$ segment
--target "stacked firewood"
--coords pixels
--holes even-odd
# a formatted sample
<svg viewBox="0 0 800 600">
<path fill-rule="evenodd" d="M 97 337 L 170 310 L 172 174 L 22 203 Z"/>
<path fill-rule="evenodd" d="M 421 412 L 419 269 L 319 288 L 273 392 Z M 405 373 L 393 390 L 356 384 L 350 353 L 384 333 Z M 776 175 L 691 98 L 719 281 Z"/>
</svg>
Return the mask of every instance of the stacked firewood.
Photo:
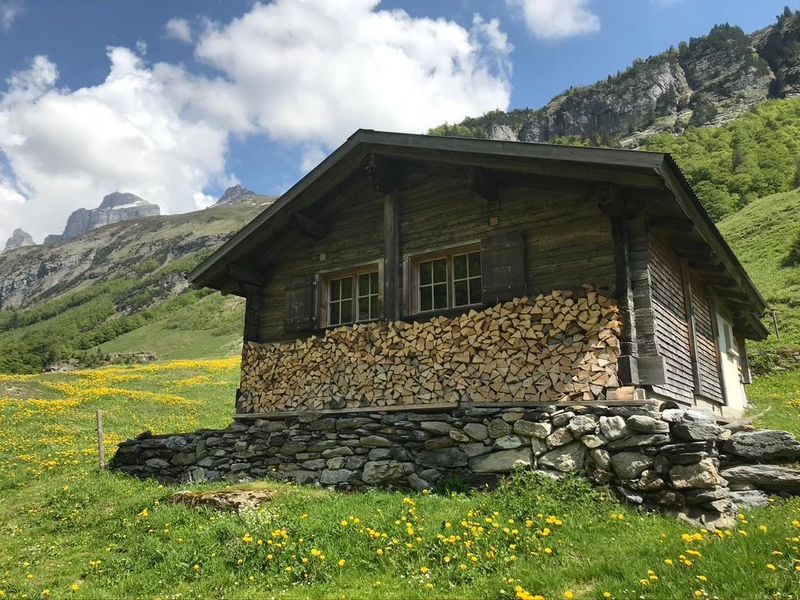
<svg viewBox="0 0 800 600">
<path fill-rule="evenodd" d="M 534 298 L 522 297 L 478 311 L 474 310 L 454 318 L 438 317 L 416 322 L 379 322 L 329 329 L 321 336 L 280 344 L 246 343 L 243 352 L 240 411 L 260 412 L 424 405 L 462 402 L 489 403 L 595 401 L 604 399 L 607 390 L 619 387 L 617 364 L 621 323 L 615 302 L 586 286 L 581 292 L 557 291 Z"/>
</svg>

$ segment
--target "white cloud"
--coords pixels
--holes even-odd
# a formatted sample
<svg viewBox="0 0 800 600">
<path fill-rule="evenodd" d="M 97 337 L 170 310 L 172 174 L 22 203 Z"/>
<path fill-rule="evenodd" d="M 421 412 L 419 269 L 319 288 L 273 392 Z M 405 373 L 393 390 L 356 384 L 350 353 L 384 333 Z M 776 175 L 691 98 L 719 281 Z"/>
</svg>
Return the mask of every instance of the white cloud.
<svg viewBox="0 0 800 600">
<path fill-rule="evenodd" d="M 3 182 L 11 217 L 0 220 L 0 243 L 16 227 L 23 227 L 38 239 L 61 230 L 68 214 L 79 207 L 95 207 L 109 191 L 130 191 L 159 204 L 165 212 L 180 212 L 209 205 L 208 188 L 234 179 L 225 169 L 229 138 L 264 135 L 289 149 L 301 148 L 303 156 L 298 168 L 305 171 L 359 127 L 420 132 L 446 121 L 451 122 L 509 105 L 510 86 L 508 81 L 510 44 L 496 20 L 486 21 L 476 15 L 470 28 L 442 19 L 413 18 L 401 10 L 377 10 L 378 0 L 277 0 L 270 5 L 255 4 L 249 12 L 227 24 L 209 23 L 197 34 L 195 57 L 219 75 L 189 73 L 185 66 L 166 63 L 146 64 L 142 56 L 127 48 L 109 48 L 110 71 L 104 81 L 94 86 L 71 90 L 58 87 L 58 67 L 44 56 L 36 57 L 28 70 L 10 76 L 6 92 L 0 95 L 0 162 L 5 158 L 10 174 Z M 175 24 L 166 28 L 179 36 L 187 32 Z"/>
<path fill-rule="evenodd" d="M 173 39 L 186 43 L 192 43 L 192 33 L 190 25 L 185 18 L 172 18 L 166 23 L 165 32 L 167 37 Z"/>
<path fill-rule="evenodd" d="M 133 52 L 124 48 L 111 48 L 108 53 L 111 65 L 107 79 L 97 86 L 68 91 L 55 87 L 58 74 L 55 65 L 43 56 L 35 58 L 30 69 L 10 77 L 8 91 L 0 99 L 0 147 L 16 180 L 13 190 L 28 199 L 23 205 L 16 204 L 11 217 L 0 222 L 0 241 L 15 227 L 21 226 L 38 239 L 49 233 L 60 233 L 69 213 L 80 207 L 96 207 L 105 194 L 117 190 L 133 192 L 150 201 L 159 203 L 167 213 L 194 209 L 193 195 L 224 173 L 228 134 L 226 130 L 203 121 L 184 117 L 184 107 L 167 94 L 157 72 L 147 68 Z"/>
<path fill-rule="evenodd" d="M 14 21 L 23 11 L 22 0 L 0 0 L 0 29 L 8 31 Z"/>
<path fill-rule="evenodd" d="M 560 39 L 598 31 L 601 25 L 599 17 L 588 8 L 589 0 L 506 0 L 507 5 L 521 11 L 528 29 L 539 39 L 550 40 Z"/>
<path fill-rule="evenodd" d="M 268 5 L 256 4 L 250 12 L 226 25 L 213 25 L 198 39 L 196 57 L 219 70 L 236 86 L 243 108 L 258 129 L 279 140 L 334 146 L 359 127 L 419 132 L 446 121 L 453 121 L 508 105 L 510 91 L 506 73 L 497 67 L 506 64 L 510 47 L 497 22 L 478 19 L 471 31 L 450 20 L 411 17 L 402 10 L 377 10 L 377 0 L 336 1 L 322 0 L 280 0 Z"/>
</svg>

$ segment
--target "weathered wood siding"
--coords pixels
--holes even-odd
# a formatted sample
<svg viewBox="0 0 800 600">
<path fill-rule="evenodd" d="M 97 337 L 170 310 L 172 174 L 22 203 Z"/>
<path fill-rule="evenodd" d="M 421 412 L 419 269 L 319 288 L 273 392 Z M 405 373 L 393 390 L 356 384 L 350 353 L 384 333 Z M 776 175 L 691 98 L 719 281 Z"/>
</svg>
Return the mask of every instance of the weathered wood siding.
<svg viewBox="0 0 800 600">
<path fill-rule="evenodd" d="M 266 279 L 262 299 L 260 326 L 260 339 L 266 342 L 308 337 L 311 332 L 290 333 L 284 332 L 285 304 L 286 287 L 302 278 L 370 262 L 382 260 L 384 251 L 383 232 L 383 198 L 364 181 L 362 185 L 355 186 L 334 197 L 321 214 L 313 216 L 328 225 L 329 233 L 321 240 L 316 240 L 289 230 L 270 244 L 269 266 L 265 271 Z"/>
<path fill-rule="evenodd" d="M 420 176 L 414 185 L 400 193 L 400 248 L 403 270 L 407 270 L 407 256 L 462 243 L 473 242 L 502 231 L 523 231 L 525 239 L 525 260 L 528 294 L 536 294 L 557 289 L 572 289 L 589 282 L 605 293 L 612 293 L 615 273 L 610 222 L 594 200 L 571 192 L 537 190 L 529 187 L 502 188 L 498 204 L 490 204 L 462 182 L 430 176 Z M 262 300 L 260 335 L 261 341 L 275 341 L 308 336 L 283 333 L 284 287 L 299 277 L 382 259 L 384 253 L 383 230 L 383 198 L 365 181 L 352 186 L 326 203 L 325 214 L 313 216 L 328 225 L 329 234 L 319 242 L 288 231 L 283 240 L 273 241 L 270 248 L 282 247 L 280 253 L 272 257 Z M 401 277 L 401 314 L 408 315 L 407 274 Z M 496 217 L 497 224 L 490 224 L 491 217 Z"/>
<path fill-rule="evenodd" d="M 666 384 L 662 386 L 653 386 L 654 391 L 681 401 L 692 403 L 694 399 L 694 380 L 687 315 L 680 261 L 659 238 L 654 236 L 652 240 L 650 262 L 652 297 L 655 321 L 656 344 L 660 355 L 665 358 L 667 374 Z"/>
<path fill-rule="evenodd" d="M 697 365 L 701 388 L 698 393 L 708 399 L 720 402 L 724 401 L 719 372 L 718 351 L 712 323 L 712 316 L 709 297 L 705 288 L 697 275 L 692 275 L 691 280 L 691 289 L 695 331 Z"/>
</svg>

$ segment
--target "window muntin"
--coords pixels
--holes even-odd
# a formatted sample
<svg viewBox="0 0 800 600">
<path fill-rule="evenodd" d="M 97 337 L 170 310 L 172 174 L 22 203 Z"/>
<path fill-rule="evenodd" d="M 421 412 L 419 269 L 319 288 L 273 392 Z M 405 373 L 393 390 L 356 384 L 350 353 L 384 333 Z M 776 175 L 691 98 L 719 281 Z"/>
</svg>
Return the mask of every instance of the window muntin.
<svg viewBox="0 0 800 600">
<path fill-rule="evenodd" d="M 464 306 L 479 303 L 481 298 L 481 271 L 480 252 L 472 252 L 469 253 L 452 256 L 453 271 L 453 292 L 454 296 L 453 303 L 454 306 Z"/>
<path fill-rule="evenodd" d="M 360 274 L 357 279 L 357 296 L 358 300 L 357 321 L 366 321 L 378 318 L 379 314 L 379 296 L 378 273 L 376 270 L 375 272 Z"/>
<path fill-rule="evenodd" d="M 353 322 L 353 276 L 339 278 L 329 280 L 329 285 L 328 320 L 330 325 L 337 325 Z"/>
<path fill-rule="evenodd" d="M 418 263 L 419 275 L 419 289 L 420 311 L 427 311 L 447 308 L 449 300 L 448 287 L 448 262 L 447 258 L 439 258 Z"/>
<path fill-rule="evenodd" d="M 378 319 L 380 315 L 380 287 L 378 270 L 361 270 L 347 274 L 340 273 L 325 279 L 325 297 L 326 319 L 325 326 L 335 326 Z"/>
<path fill-rule="evenodd" d="M 473 305 L 481 303 L 481 273 L 480 250 L 471 248 L 466 251 L 463 247 L 454 250 L 448 254 L 418 259 L 414 262 L 416 277 L 416 309 L 419 313 Z"/>
</svg>

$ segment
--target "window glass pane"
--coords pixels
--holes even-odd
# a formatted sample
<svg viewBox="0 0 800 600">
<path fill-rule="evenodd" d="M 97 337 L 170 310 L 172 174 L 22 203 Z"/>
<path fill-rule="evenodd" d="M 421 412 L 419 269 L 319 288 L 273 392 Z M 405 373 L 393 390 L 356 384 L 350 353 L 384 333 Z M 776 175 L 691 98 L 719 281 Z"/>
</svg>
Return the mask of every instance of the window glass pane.
<svg viewBox="0 0 800 600">
<path fill-rule="evenodd" d="M 339 312 L 340 304 L 337 302 L 330 302 L 329 305 L 329 325 L 336 325 L 340 323 L 340 319 Z"/>
<path fill-rule="evenodd" d="M 463 279 L 468 276 L 467 271 L 467 255 L 453 256 L 454 275 L 454 279 Z"/>
<path fill-rule="evenodd" d="M 454 306 L 460 306 L 469 304 L 468 287 L 467 280 L 460 281 L 454 282 Z"/>
<path fill-rule="evenodd" d="M 441 284 L 435 284 L 433 287 L 433 308 L 436 309 L 443 308 L 447 308 L 448 304 L 447 299 L 447 286 L 446 282 Z"/>
<path fill-rule="evenodd" d="M 369 275 L 370 279 L 370 286 L 371 293 L 376 294 L 378 293 L 378 273 L 374 272 Z"/>
<path fill-rule="evenodd" d="M 420 285 L 429 285 L 432 281 L 432 262 L 423 262 L 419 264 L 419 271 Z"/>
<path fill-rule="evenodd" d="M 434 277 L 434 282 L 447 282 L 447 259 L 444 258 L 433 261 Z"/>
<path fill-rule="evenodd" d="M 476 252 L 468 255 L 469 271 L 470 276 L 480 276 L 481 272 L 480 252 Z"/>
<path fill-rule="evenodd" d="M 370 319 L 370 296 L 360 297 L 358 301 L 358 320 L 361 321 Z"/>
<path fill-rule="evenodd" d="M 340 299 L 340 292 L 341 280 L 332 280 L 330 283 L 330 300 L 334 301 Z"/>
<path fill-rule="evenodd" d="M 348 299 L 341 302 L 341 323 L 348 323 L 352 321 L 352 300 Z"/>
<path fill-rule="evenodd" d="M 371 274 L 363 274 L 358 276 L 358 292 L 359 296 L 368 296 L 371 290 L 370 288 Z"/>
<path fill-rule="evenodd" d="M 370 318 L 377 318 L 379 314 L 379 298 L 377 294 L 375 294 L 370 297 L 369 301 L 370 311 Z"/>
<path fill-rule="evenodd" d="M 481 277 L 469 279 L 469 304 L 477 303 L 481 301 L 482 294 L 481 287 Z"/>
<path fill-rule="evenodd" d="M 341 299 L 347 299 L 352 298 L 352 286 L 353 282 L 352 278 L 340 279 L 341 283 Z"/>
<path fill-rule="evenodd" d="M 429 285 L 428 287 L 420 287 L 420 310 L 423 311 L 432 310 L 432 289 Z"/>
</svg>

